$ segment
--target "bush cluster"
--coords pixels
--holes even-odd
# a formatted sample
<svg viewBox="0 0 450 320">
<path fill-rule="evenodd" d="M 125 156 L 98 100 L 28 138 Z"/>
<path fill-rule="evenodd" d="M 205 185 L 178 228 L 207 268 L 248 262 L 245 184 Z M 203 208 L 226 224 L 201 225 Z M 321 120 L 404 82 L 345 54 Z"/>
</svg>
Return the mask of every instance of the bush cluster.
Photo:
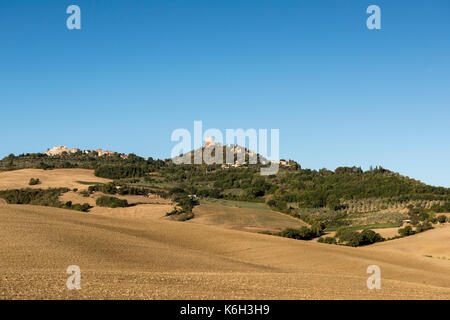
<svg viewBox="0 0 450 320">
<path fill-rule="evenodd" d="M 415 232 L 411 226 L 405 226 L 404 228 L 400 228 L 399 227 L 398 232 L 401 237 L 403 237 L 409 236 L 415 234 Z"/>
<path fill-rule="evenodd" d="M 194 218 L 193 208 L 200 204 L 193 195 L 189 195 L 184 189 L 180 188 L 174 188 L 169 191 L 169 195 L 171 196 L 173 202 L 175 202 L 177 207 L 178 207 L 165 215 L 172 216 L 177 216 L 177 220 L 182 221 L 188 220 Z"/>
<path fill-rule="evenodd" d="M 320 237 L 318 240 L 319 243 L 336 244 L 337 244 L 336 238 L 334 237 Z"/>
<path fill-rule="evenodd" d="M 342 227 L 337 230 L 335 235 L 339 243 L 349 246 L 355 247 L 373 244 L 373 243 L 380 242 L 386 240 L 379 234 L 372 230 L 366 229 L 360 232 L 351 229 L 347 227 Z"/>
<path fill-rule="evenodd" d="M 62 206 L 58 198 L 62 194 L 70 190 L 66 188 L 53 188 L 42 190 L 44 189 L 31 189 L 20 189 L 8 190 L 0 191 L 0 197 L 5 199 L 9 204 L 25 204 L 47 206 L 58 207 Z"/>
<path fill-rule="evenodd" d="M 97 198 L 96 203 L 98 206 L 105 207 L 113 208 L 122 207 L 128 207 L 129 205 L 127 200 L 125 199 L 121 199 L 113 197 L 104 196 L 100 196 L 102 197 Z"/>
<path fill-rule="evenodd" d="M 109 183 L 103 184 L 99 184 L 93 185 L 88 187 L 88 191 L 91 192 L 102 192 L 108 194 L 116 194 L 117 192 L 117 188 L 115 184 L 111 182 Z"/>
<path fill-rule="evenodd" d="M 431 209 L 433 212 L 440 213 L 446 213 L 450 212 L 450 201 L 448 201 L 442 205 L 435 205 L 431 207 Z"/>
<path fill-rule="evenodd" d="M 34 179 L 36 178 L 31 178 L 29 182 L 29 185 L 37 185 L 41 183 L 39 179 L 38 178 Z"/>
<path fill-rule="evenodd" d="M 282 237 L 283 237 L 295 239 L 300 240 L 310 240 L 314 238 L 318 237 L 322 235 L 324 229 L 323 225 L 316 224 L 311 226 L 311 228 L 305 227 L 307 226 L 303 226 L 299 229 L 289 228 L 287 228 L 278 233 L 275 234 Z"/>
<path fill-rule="evenodd" d="M 0 197 L 5 199 L 9 204 L 28 204 L 33 205 L 48 206 L 87 212 L 91 208 L 88 203 L 82 204 L 73 204 L 69 201 L 63 204 L 59 201 L 59 197 L 64 193 L 70 190 L 66 188 L 60 188 L 54 189 L 50 188 L 45 190 L 39 189 L 21 189 L 0 191 Z"/>
<path fill-rule="evenodd" d="M 433 228 L 431 223 L 429 222 L 423 222 L 416 225 L 416 233 L 420 233 L 431 229 Z"/>
<path fill-rule="evenodd" d="M 73 210 L 84 212 L 88 212 L 91 207 L 88 203 L 80 204 L 72 204 L 72 201 L 69 201 L 65 203 L 64 208 L 68 209 Z"/>
</svg>

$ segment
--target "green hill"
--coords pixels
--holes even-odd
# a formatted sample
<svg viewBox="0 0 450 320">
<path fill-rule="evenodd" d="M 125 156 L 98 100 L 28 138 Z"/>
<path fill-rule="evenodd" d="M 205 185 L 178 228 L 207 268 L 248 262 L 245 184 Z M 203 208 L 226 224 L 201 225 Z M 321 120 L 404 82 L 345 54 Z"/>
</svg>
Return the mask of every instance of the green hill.
<svg viewBox="0 0 450 320">
<path fill-rule="evenodd" d="M 235 167 L 216 165 L 175 165 L 171 159 L 163 160 L 147 159 L 131 154 L 124 158 L 119 155 L 98 156 L 77 152 L 78 153 L 49 156 L 42 154 L 25 154 L 17 156 L 11 155 L 0 161 L 0 170 L 13 170 L 25 168 L 81 168 L 94 169 L 97 176 L 114 179 L 114 185 L 121 186 L 123 190 L 132 190 L 134 194 L 145 194 L 149 190 L 197 196 L 204 199 L 208 198 L 250 202 L 266 204 L 272 209 L 300 217 L 308 222 L 312 219 L 328 222 L 332 226 L 337 220 L 361 218 L 354 215 L 362 214 L 383 213 L 383 219 L 372 218 L 368 223 L 390 222 L 403 216 L 397 215 L 385 220 L 389 212 L 403 212 L 412 206 L 427 210 L 442 211 L 450 205 L 450 188 L 434 187 L 380 167 L 365 171 L 358 167 L 340 167 L 333 171 L 325 169 L 319 170 L 304 169 L 294 161 L 290 161 L 280 167 L 278 174 L 270 176 L 260 176 L 260 165 L 252 165 L 246 164 Z"/>
</svg>

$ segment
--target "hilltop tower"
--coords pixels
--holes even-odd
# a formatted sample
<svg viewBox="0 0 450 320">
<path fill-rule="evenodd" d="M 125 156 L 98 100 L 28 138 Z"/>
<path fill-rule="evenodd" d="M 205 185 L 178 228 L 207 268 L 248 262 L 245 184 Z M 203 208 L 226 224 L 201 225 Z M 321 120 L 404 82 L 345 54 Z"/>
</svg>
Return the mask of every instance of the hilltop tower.
<svg viewBox="0 0 450 320">
<path fill-rule="evenodd" d="M 214 141 L 213 137 L 206 137 L 205 142 L 205 147 L 206 147 L 214 142 Z"/>
</svg>

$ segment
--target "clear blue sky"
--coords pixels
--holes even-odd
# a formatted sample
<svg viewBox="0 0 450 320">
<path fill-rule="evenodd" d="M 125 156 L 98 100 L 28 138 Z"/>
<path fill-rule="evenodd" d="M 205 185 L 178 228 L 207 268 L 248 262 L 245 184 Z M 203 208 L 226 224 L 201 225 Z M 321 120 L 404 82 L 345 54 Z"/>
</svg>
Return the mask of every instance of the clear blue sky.
<svg viewBox="0 0 450 320">
<path fill-rule="evenodd" d="M 179 128 L 192 129 L 194 120 L 202 120 L 205 128 L 280 128 L 280 157 L 294 159 L 304 167 L 317 169 L 356 165 L 367 169 L 371 165 L 380 165 L 431 184 L 450 187 L 450 0 L 407 1 L 243 0 L 112 1 L 76 0 L 67 1 L 23 0 L 1 0 L 0 5 L 0 86 L 1 134 L 0 155 L 39 152 L 56 145 L 85 148 L 102 148 L 158 158 L 168 158 L 174 143 L 169 140 L 173 130 Z M 380 5 L 382 12 L 382 30 L 372 31 L 366 28 L 366 8 L 371 4 Z M 72 4 L 80 5 L 82 12 L 82 31 L 66 29 L 66 8 Z"/>
</svg>

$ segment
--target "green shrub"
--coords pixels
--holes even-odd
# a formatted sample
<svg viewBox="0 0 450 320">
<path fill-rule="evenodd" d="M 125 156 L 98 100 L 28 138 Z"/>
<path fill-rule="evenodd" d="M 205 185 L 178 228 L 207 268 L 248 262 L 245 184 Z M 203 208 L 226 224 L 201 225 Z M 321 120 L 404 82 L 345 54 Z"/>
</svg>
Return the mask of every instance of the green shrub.
<svg viewBox="0 0 450 320">
<path fill-rule="evenodd" d="M 325 228 L 325 225 L 322 223 L 313 223 L 311 226 L 311 231 L 314 237 L 320 237 L 322 235 Z"/>
<path fill-rule="evenodd" d="M 435 205 L 431 207 L 431 210 L 438 213 L 443 213 L 450 212 L 450 202 L 447 202 L 442 205 L 443 206 L 439 205 Z"/>
<path fill-rule="evenodd" d="M 22 189 L 8 190 L 0 191 L 0 197 L 5 199 L 9 204 L 25 204 L 46 206 L 59 207 L 63 206 L 59 200 L 59 196 L 64 193 L 70 190 L 66 188 L 51 188 L 49 189 Z"/>
<path fill-rule="evenodd" d="M 418 224 L 416 227 L 416 233 L 425 232 L 423 231 L 429 230 L 433 228 L 431 223 L 429 222 L 425 222 Z"/>
<path fill-rule="evenodd" d="M 346 230 L 346 231 L 339 235 L 339 242 L 341 243 L 345 243 L 346 245 L 355 247 L 360 245 L 363 239 L 362 235 L 358 232 L 353 230 Z"/>
<path fill-rule="evenodd" d="M 448 219 L 447 218 L 445 215 L 441 215 L 437 217 L 437 221 L 440 223 L 444 223 L 447 222 Z"/>
<path fill-rule="evenodd" d="M 69 201 L 65 203 L 64 208 L 79 211 L 84 212 L 88 212 L 91 207 L 88 203 L 80 204 L 72 204 L 72 201 Z"/>
<path fill-rule="evenodd" d="M 39 179 L 31 178 L 29 182 L 29 185 L 37 185 L 41 183 Z"/>
<path fill-rule="evenodd" d="M 361 232 L 356 231 L 346 227 L 342 227 L 337 230 L 335 237 L 339 239 L 339 243 L 345 244 L 345 245 L 354 247 L 372 244 L 377 242 L 384 241 L 384 238 L 380 234 L 375 232 L 372 230 L 366 229 Z"/>
<path fill-rule="evenodd" d="M 398 229 L 398 233 L 403 237 L 413 235 L 414 233 L 414 232 L 411 226 L 406 226 L 406 227 Z"/>
<path fill-rule="evenodd" d="M 69 201 L 63 204 L 59 201 L 59 196 L 70 190 L 66 188 L 62 188 L 54 189 L 50 188 L 45 190 L 39 189 L 30 189 L 10 190 L 0 191 L 0 197 L 5 199 L 9 204 L 25 204 L 47 206 L 62 208 L 86 212 L 90 209 L 90 205 L 86 203 L 84 204 L 72 204 L 72 201 Z"/>
<path fill-rule="evenodd" d="M 112 182 L 109 183 L 93 185 L 88 187 L 88 191 L 92 193 L 93 192 L 102 192 L 108 194 L 115 194 L 117 193 L 117 189 L 116 185 Z"/>
<path fill-rule="evenodd" d="M 85 204 L 76 204 L 72 205 L 72 208 L 70 209 L 83 212 L 88 212 L 91 207 L 88 203 L 83 203 Z"/>
<path fill-rule="evenodd" d="M 276 234 L 277 235 L 283 237 L 295 239 L 300 240 L 310 240 L 314 238 L 315 236 L 314 232 L 310 229 L 307 227 L 303 226 L 299 229 L 289 228 L 287 228 Z"/>
<path fill-rule="evenodd" d="M 124 199 L 119 199 L 114 197 L 102 196 L 98 198 L 97 197 L 96 203 L 98 206 L 105 207 L 115 208 L 120 207 L 125 207 L 129 206 L 128 203 L 128 201 Z"/>
<path fill-rule="evenodd" d="M 346 233 L 350 232 L 352 230 L 348 227 L 343 226 L 338 228 L 335 234 L 335 237 L 339 238 L 343 237 Z"/>
<path fill-rule="evenodd" d="M 172 198 L 174 202 L 176 202 L 179 207 L 181 207 L 182 211 L 186 213 L 192 213 L 193 208 L 199 204 L 199 202 L 193 198 L 186 194 L 178 193 L 180 194 L 177 194 Z"/>
<path fill-rule="evenodd" d="M 176 208 L 175 208 L 171 211 L 166 213 L 166 216 L 178 215 L 183 213 L 182 211 Z"/>
<path fill-rule="evenodd" d="M 384 241 L 383 237 L 378 233 L 372 230 L 366 229 L 361 232 L 362 239 L 360 245 L 367 245 L 372 244 L 378 242 Z"/>
<path fill-rule="evenodd" d="M 79 192 L 83 197 L 89 197 L 90 196 L 90 192 L 86 190 L 83 190 Z"/>
<path fill-rule="evenodd" d="M 318 240 L 319 243 L 336 244 L 337 242 L 335 237 L 320 237 Z"/>
</svg>

